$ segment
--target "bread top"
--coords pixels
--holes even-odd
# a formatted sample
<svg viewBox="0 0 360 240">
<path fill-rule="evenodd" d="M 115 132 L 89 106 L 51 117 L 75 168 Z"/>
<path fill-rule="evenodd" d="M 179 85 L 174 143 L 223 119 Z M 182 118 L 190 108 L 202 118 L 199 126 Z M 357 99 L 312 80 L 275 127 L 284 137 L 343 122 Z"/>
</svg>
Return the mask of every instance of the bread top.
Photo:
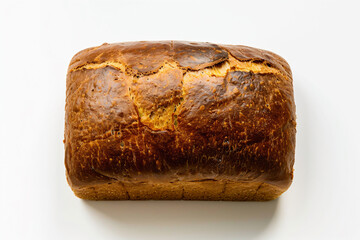
<svg viewBox="0 0 360 240">
<path fill-rule="evenodd" d="M 269 51 L 238 45 L 220 45 L 209 43 L 190 42 L 180 41 L 142 41 L 138 42 L 130 42 L 110 44 L 106 43 L 100 46 L 86 49 L 81 51 L 74 56 L 70 62 L 69 71 L 72 71 L 84 67 L 89 64 L 97 64 L 102 63 L 123 65 L 121 66 L 134 74 L 150 74 L 157 71 L 167 62 L 175 62 L 181 68 L 191 70 L 198 70 L 206 68 L 227 60 L 232 56 L 240 61 L 249 61 L 257 63 L 261 63 L 267 66 L 272 67 L 278 70 L 287 77 L 291 78 L 291 71 L 287 62 L 281 57 Z"/>
<path fill-rule="evenodd" d="M 290 67 L 282 57 L 268 51 L 243 46 L 171 41 L 136 42 L 109 44 L 83 50 L 74 56 L 69 67 L 67 79 L 67 95 L 65 132 L 66 166 L 70 184 L 77 186 L 114 179 L 121 180 L 145 180 L 164 179 L 172 181 L 183 179 L 194 181 L 205 179 L 226 179 L 246 181 L 263 181 L 286 188 L 291 184 L 294 159 L 295 137 L 295 108 Z"/>
</svg>

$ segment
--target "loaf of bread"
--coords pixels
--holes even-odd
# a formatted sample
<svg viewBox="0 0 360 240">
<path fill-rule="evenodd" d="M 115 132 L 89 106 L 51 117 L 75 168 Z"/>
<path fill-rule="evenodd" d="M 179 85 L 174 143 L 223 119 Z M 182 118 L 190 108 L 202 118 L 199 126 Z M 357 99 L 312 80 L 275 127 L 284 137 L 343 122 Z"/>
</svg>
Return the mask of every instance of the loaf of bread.
<svg viewBox="0 0 360 240">
<path fill-rule="evenodd" d="M 67 75 L 65 131 L 65 161 L 67 180 L 76 196 L 84 199 L 101 200 L 168 199 L 201 200 L 255 200 L 259 201 L 275 199 L 288 189 L 293 178 L 296 124 L 291 70 L 286 61 L 272 52 L 244 46 L 174 41 L 143 42 L 112 43 L 86 49 L 76 54 L 71 61 Z"/>
</svg>

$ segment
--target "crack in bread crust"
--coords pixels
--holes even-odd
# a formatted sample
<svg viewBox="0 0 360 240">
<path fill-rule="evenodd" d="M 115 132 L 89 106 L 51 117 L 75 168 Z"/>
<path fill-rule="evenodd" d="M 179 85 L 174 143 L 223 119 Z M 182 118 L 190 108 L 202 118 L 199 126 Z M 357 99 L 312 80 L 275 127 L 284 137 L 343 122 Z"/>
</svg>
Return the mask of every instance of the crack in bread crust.
<svg viewBox="0 0 360 240">
<path fill-rule="evenodd" d="M 240 71 L 243 72 L 252 72 L 256 74 L 273 74 L 282 78 L 288 80 L 288 77 L 282 73 L 282 72 L 275 68 L 267 66 L 266 63 L 256 63 L 251 60 L 247 61 L 240 61 L 236 59 L 230 55 L 229 59 L 215 65 L 198 70 L 194 70 L 184 69 L 174 62 L 172 63 L 165 62 L 157 71 L 146 74 L 135 74 L 130 71 L 128 71 L 126 66 L 119 62 L 108 61 L 101 63 L 92 63 L 81 66 L 70 70 L 69 74 L 79 71 L 86 70 L 92 70 L 110 67 L 115 69 L 133 78 L 137 78 L 155 75 L 164 71 L 164 69 L 178 69 L 183 71 L 184 79 L 189 78 L 194 78 L 199 77 L 203 75 L 221 77 L 225 77 L 228 73 Z M 91 79 L 85 79 L 80 83 L 76 89 L 66 95 L 69 97 L 74 94 L 82 87 L 84 83 L 88 82 Z M 169 120 L 168 122 L 162 125 L 169 126 Z M 158 127 L 152 127 L 155 131 Z M 177 104 L 175 102 L 173 109 Z"/>
<path fill-rule="evenodd" d="M 190 74 L 195 73 L 204 73 L 213 76 L 220 76 L 225 77 L 228 71 L 237 71 L 250 72 L 262 74 L 275 74 L 288 79 L 281 71 L 273 67 L 268 66 L 266 63 L 259 63 L 252 60 L 244 61 L 240 61 L 231 56 L 229 59 L 218 63 L 213 66 L 207 67 L 202 69 L 196 70 L 185 69 L 177 65 L 178 68 L 189 72 Z M 131 74 L 132 71 L 126 70 L 129 68 L 120 62 L 107 61 L 100 63 L 91 63 L 83 65 L 73 69 L 69 70 L 70 73 L 86 69 L 86 70 L 103 68 L 107 67 L 111 67 L 115 69 L 119 70 L 124 73 L 135 76 L 147 76 L 156 74 L 164 68 L 168 66 L 173 66 L 177 63 L 171 63 L 165 62 L 158 70 L 145 74 Z"/>
</svg>

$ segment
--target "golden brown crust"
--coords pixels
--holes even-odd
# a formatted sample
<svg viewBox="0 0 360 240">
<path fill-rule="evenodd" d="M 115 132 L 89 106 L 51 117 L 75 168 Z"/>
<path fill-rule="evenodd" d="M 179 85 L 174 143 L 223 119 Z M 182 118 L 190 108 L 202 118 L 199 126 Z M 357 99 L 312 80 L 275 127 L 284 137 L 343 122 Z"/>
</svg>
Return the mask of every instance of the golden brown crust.
<svg viewBox="0 0 360 240">
<path fill-rule="evenodd" d="M 292 180 L 295 142 L 295 108 L 290 68 L 284 59 L 270 52 L 243 46 L 219 45 L 207 43 L 198 43 L 165 41 L 163 42 L 139 42 L 108 44 L 84 50 L 75 55 L 70 64 L 67 79 L 67 92 L 65 138 L 65 161 L 69 182 L 74 190 L 103 186 L 110 182 L 127 183 L 145 182 L 149 184 L 159 181 L 166 190 L 165 184 L 171 182 L 189 182 L 207 179 L 215 182 L 256 183 L 269 185 L 268 189 L 276 188 L 276 191 L 270 191 L 269 195 L 278 196 L 290 186 Z M 238 200 L 247 200 L 238 191 Z"/>
</svg>

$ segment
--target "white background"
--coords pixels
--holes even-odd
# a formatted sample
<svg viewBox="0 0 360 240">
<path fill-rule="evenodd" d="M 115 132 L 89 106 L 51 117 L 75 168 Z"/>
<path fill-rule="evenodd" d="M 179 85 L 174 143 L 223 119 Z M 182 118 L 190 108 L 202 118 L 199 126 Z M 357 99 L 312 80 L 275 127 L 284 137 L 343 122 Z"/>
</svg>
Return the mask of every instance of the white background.
<svg viewBox="0 0 360 240">
<path fill-rule="evenodd" d="M 355 1 L 194 1 L 49 1 L 1 1 L 0 10 L 0 232 L 0 239 L 207 239 L 360 239 L 359 183 L 360 159 L 360 106 L 360 72 L 360 29 L 359 4 Z M 133 41 L 138 40 L 186 40 L 233 44 L 241 44 L 270 50 L 284 57 L 292 67 L 296 100 L 298 125 L 294 182 L 290 189 L 277 200 L 263 203 L 247 202 L 155 201 L 90 202 L 76 198 L 68 186 L 65 178 L 63 138 L 66 70 L 71 58 L 78 50 L 108 42 Z"/>
</svg>

